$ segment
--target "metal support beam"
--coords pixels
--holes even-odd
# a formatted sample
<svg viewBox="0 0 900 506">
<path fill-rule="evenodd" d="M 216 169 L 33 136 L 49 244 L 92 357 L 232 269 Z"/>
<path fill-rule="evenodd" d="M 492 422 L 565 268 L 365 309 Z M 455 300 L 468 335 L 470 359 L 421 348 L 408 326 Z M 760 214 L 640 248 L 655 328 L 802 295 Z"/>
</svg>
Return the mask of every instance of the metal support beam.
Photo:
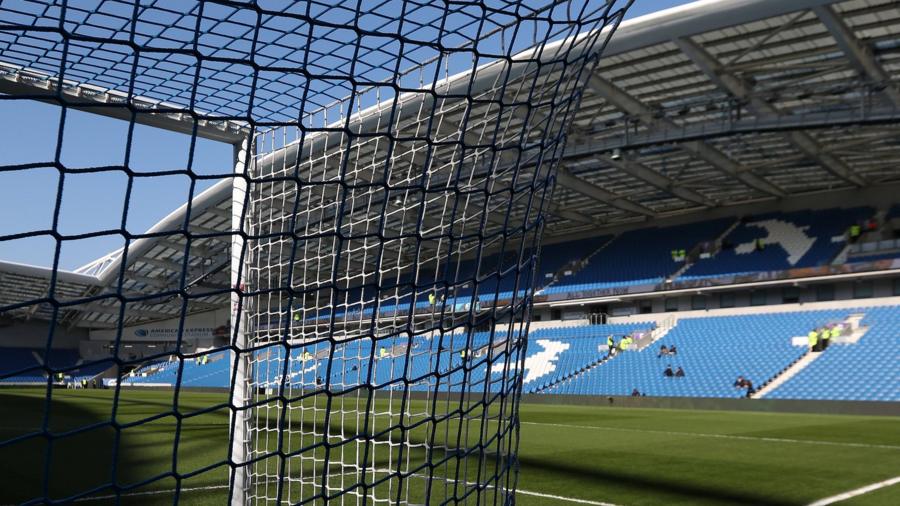
<svg viewBox="0 0 900 506">
<path fill-rule="evenodd" d="M 615 149 L 628 150 L 665 144 L 681 143 L 694 140 L 704 140 L 741 134 L 752 134 L 774 132 L 789 132 L 795 130 L 828 129 L 840 126 L 846 127 L 889 125 L 900 123 L 900 108 L 883 108 L 852 111 L 847 110 L 828 112 L 786 115 L 777 117 L 750 117 L 737 120 L 723 120 L 716 123 L 703 122 L 681 126 L 665 127 L 660 126 L 651 130 L 605 137 L 599 140 L 587 139 L 567 145 L 565 154 L 565 158 L 575 158 L 609 152 Z M 750 165 L 744 165 L 744 169 L 749 169 Z"/>
<path fill-rule="evenodd" d="M 194 239 L 191 243 L 189 253 L 193 258 L 202 257 L 213 257 L 222 251 L 214 251 L 203 246 L 197 245 L 196 242 L 202 239 Z M 175 235 L 170 239 L 160 240 L 156 243 L 184 255 L 185 247 L 184 243 L 175 242 Z"/>
<path fill-rule="evenodd" d="M 563 208 L 561 205 L 551 202 L 548 207 L 547 211 L 551 214 L 571 221 L 583 224 L 595 226 L 602 226 L 604 222 L 589 217 L 579 212 Z"/>
<path fill-rule="evenodd" d="M 770 183 L 763 178 L 748 170 L 733 160 L 717 149 L 702 141 L 691 141 L 681 145 L 685 150 L 735 176 L 749 186 L 774 196 L 778 197 L 782 197 L 786 196 L 786 192 L 780 188 Z"/>
<path fill-rule="evenodd" d="M 563 167 L 559 167 L 556 178 L 558 184 L 576 192 L 580 193 L 593 199 L 619 209 L 630 212 L 647 216 L 654 216 L 657 214 L 650 209 L 630 201 L 624 197 L 604 189 L 594 184 L 572 175 L 568 170 Z"/>
<path fill-rule="evenodd" d="M 0 61 L 0 93 L 15 95 L 57 105 L 65 105 L 71 108 L 127 121 L 132 121 L 150 126 L 188 135 L 194 135 L 196 122 L 196 136 L 203 138 L 232 144 L 246 137 L 250 131 L 247 126 L 231 121 L 214 119 L 210 116 L 196 120 L 190 111 L 182 107 L 124 93 L 105 89 L 69 80 L 62 80 L 62 91 L 59 90 L 60 79 L 56 76 Z M 138 113 L 132 116 L 132 109 Z"/>
<path fill-rule="evenodd" d="M 776 186 L 744 169 L 739 164 L 717 149 L 702 141 L 695 141 L 681 146 L 685 150 L 715 167 L 719 170 L 741 181 L 748 186 L 767 194 L 779 197 L 785 196 L 785 192 Z M 670 120 L 663 118 L 655 118 L 652 110 L 648 106 L 605 79 L 593 73 L 589 78 L 587 84 L 594 93 L 608 101 L 609 103 L 632 116 L 640 117 L 649 126 L 660 126 L 666 129 L 676 129 L 680 127 Z"/>
<path fill-rule="evenodd" d="M 84 312 L 91 312 L 116 316 L 120 314 L 120 306 L 118 302 L 113 305 L 106 305 L 95 302 L 90 302 L 69 306 L 65 306 L 65 310 L 76 310 Z M 135 306 L 133 302 L 126 305 L 124 313 L 126 317 L 131 316 L 166 319 L 178 316 L 178 313 L 166 313 L 147 309 Z M 84 320 L 84 315 L 82 314 L 80 319 Z"/>
<path fill-rule="evenodd" d="M 752 88 L 750 84 L 729 72 L 704 48 L 692 40 L 685 38 L 677 38 L 673 41 L 691 61 L 715 84 L 720 88 L 736 97 L 747 101 L 749 109 L 759 116 L 779 116 L 780 112 L 776 107 L 752 93 Z M 832 174 L 859 187 L 865 186 L 866 182 L 841 160 L 834 156 L 825 154 L 821 146 L 807 133 L 800 131 L 792 131 L 787 134 L 787 138 L 810 158 Z"/>
<path fill-rule="evenodd" d="M 858 71 L 869 78 L 873 83 L 885 86 L 884 93 L 895 106 L 900 107 L 900 91 L 892 81 L 890 76 L 882 67 L 875 57 L 870 47 L 861 41 L 843 19 L 836 15 L 830 6 L 821 5 L 813 8 L 817 16 L 827 28 L 839 47 Z"/>
<path fill-rule="evenodd" d="M 615 159 L 608 157 L 603 159 L 604 162 L 638 179 L 640 179 L 658 188 L 684 200 L 692 202 L 708 207 L 712 207 L 716 205 L 713 201 L 694 191 L 680 186 L 673 180 L 634 160 L 626 158 Z"/>
<path fill-rule="evenodd" d="M 579 193 L 585 194 L 582 189 L 592 186 L 607 196 L 604 202 L 620 209 L 629 210 L 614 204 L 611 202 L 625 202 L 625 205 L 637 206 L 626 199 L 611 192 L 598 187 L 568 172 L 564 167 L 560 167 L 557 174 L 557 182 L 561 185 Z M 552 204 L 547 208 L 550 214 L 576 222 L 591 225 L 600 226 L 601 222 L 575 211 L 564 209 L 558 205 Z M 523 107 L 516 107 L 513 113 L 526 123 L 536 125 L 545 125 L 549 123 L 549 118 L 542 112 L 536 109 L 527 109 Z M 583 133 L 575 130 L 569 132 L 570 141 L 583 142 L 587 140 Z M 655 214 L 651 210 L 638 206 L 645 211 L 638 213 L 644 215 L 651 215 Z"/>
</svg>

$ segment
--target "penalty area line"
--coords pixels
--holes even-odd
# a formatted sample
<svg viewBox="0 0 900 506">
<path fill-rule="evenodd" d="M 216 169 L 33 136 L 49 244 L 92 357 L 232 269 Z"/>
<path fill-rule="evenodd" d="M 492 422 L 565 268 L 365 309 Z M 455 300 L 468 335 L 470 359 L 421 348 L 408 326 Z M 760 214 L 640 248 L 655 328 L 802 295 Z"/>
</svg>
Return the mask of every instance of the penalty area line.
<svg viewBox="0 0 900 506">
<path fill-rule="evenodd" d="M 524 495 L 557 500 L 560 501 L 593 506 L 619 506 L 617 504 L 577 498 L 556 495 L 518 489 L 515 493 Z M 86 497 L 75 500 L 74 502 L 87 502 L 114 499 L 118 497 L 134 497 L 170 494 L 175 493 L 175 489 L 165 489 L 126 493 L 117 495 L 94 496 Z M 187 493 L 201 491 L 221 490 L 229 488 L 229 485 L 210 485 L 208 486 L 187 487 L 181 488 L 180 493 Z"/>
<path fill-rule="evenodd" d="M 808 506 L 824 506 L 849 499 L 861 495 L 883 488 L 891 486 L 900 483 L 900 475 L 892 478 L 832 496 L 821 499 L 809 504 Z"/>
<path fill-rule="evenodd" d="M 84 502 L 114 499 L 120 497 L 131 497 L 148 496 L 166 494 L 171 494 L 175 493 L 176 489 L 165 489 L 161 490 L 155 490 L 136 492 L 131 492 L 117 495 L 93 496 L 83 497 L 72 502 Z M 186 487 L 180 489 L 180 493 L 189 492 L 228 489 L 230 485 L 208 485 L 210 486 Z"/>
<path fill-rule="evenodd" d="M 517 494 L 532 496 L 557 500 L 560 501 L 597 506 L 617 506 L 617 505 L 610 503 L 569 497 L 549 494 L 541 493 L 519 489 L 517 489 Z"/>
<path fill-rule="evenodd" d="M 881 449 L 900 450 L 900 446 L 892 445 L 812 440 L 734 435 L 730 434 L 716 434 L 692 432 L 669 431 L 646 429 L 640 429 L 606 426 L 593 426 L 549 423 L 520 421 L 522 425 L 552 426 L 554 427 L 599 430 L 680 436 L 703 437 L 709 438 L 784 443 L 807 444 L 814 445 Z"/>
</svg>

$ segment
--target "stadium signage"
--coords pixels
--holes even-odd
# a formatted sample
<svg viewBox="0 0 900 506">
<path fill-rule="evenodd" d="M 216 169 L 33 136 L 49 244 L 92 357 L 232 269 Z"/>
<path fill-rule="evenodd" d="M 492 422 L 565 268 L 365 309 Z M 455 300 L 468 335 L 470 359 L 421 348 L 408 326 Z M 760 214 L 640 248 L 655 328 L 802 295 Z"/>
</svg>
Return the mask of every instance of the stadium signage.
<svg viewBox="0 0 900 506">
<path fill-rule="evenodd" d="M 226 307 L 220 310 L 190 315 L 185 318 L 183 327 L 179 318 L 127 327 L 122 332 L 122 340 L 139 341 L 174 341 L 180 339 L 212 339 L 216 337 L 228 336 L 230 332 L 230 319 Z M 112 340 L 116 339 L 117 330 L 107 329 L 91 331 L 90 336 L 91 340 Z"/>
</svg>

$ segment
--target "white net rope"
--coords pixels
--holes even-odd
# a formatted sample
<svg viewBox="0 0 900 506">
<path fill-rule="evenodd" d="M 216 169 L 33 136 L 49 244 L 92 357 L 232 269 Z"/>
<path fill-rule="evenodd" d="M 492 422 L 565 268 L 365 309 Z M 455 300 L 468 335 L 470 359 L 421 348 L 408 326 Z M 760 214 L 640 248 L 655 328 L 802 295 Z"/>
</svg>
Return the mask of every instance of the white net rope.
<svg viewBox="0 0 900 506">
<path fill-rule="evenodd" d="M 512 504 L 516 496 L 519 400 L 539 247 L 557 168 L 585 82 L 631 0 L 0 0 L 0 102 L 17 107 L 56 107 L 35 138 L 50 148 L 38 155 L 22 148 L 0 162 L 0 174 L 51 177 L 47 222 L 0 236 L 0 244 L 44 239 L 53 251 L 49 268 L 8 265 L 16 283 L 0 307 L 0 313 L 48 325 L 42 349 L 16 357 L 22 364 L 0 376 L 40 387 L 30 409 L 14 408 L 16 430 L 0 440 L 0 454 L 21 467 L 15 486 L 2 491 L 0 503 L 49 504 L 104 499 L 128 504 L 147 494 L 166 502 L 192 501 L 201 494 L 236 504 Z M 95 176 L 111 177 L 109 219 L 83 220 L 71 210 L 79 201 L 78 181 Z M 186 203 L 146 229 L 133 223 L 148 211 L 147 187 L 159 184 L 177 195 L 176 180 L 184 184 Z M 116 250 L 69 273 L 61 262 L 72 244 L 100 238 L 116 239 Z M 104 380 L 109 389 L 97 396 L 88 420 L 77 403 L 58 403 L 55 388 L 88 385 L 88 378 Z M 73 330 L 91 331 L 89 361 L 59 348 Z M 115 123 L 116 137 L 100 127 L 105 120 Z"/>
<path fill-rule="evenodd" d="M 236 194 L 247 239 L 237 263 L 245 296 L 238 302 L 243 323 L 236 363 L 248 371 L 235 388 L 237 439 L 244 442 L 234 485 L 243 501 L 295 503 L 329 498 L 339 504 L 432 504 L 451 500 L 506 504 L 514 491 L 518 393 L 543 215 L 571 113 L 606 35 L 607 5 L 571 12 L 572 4 L 565 21 L 547 22 L 560 16 L 556 9 L 510 25 L 489 36 L 507 55 L 487 64 L 475 52 L 447 51 L 432 61 L 401 74 L 388 86 L 373 86 L 310 115 L 307 124 L 271 127 L 255 137 L 246 171 L 246 187 Z M 516 53 L 503 42 L 528 25 L 533 49 Z M 453 74 L 450 67 L 464 54 L 472 71 Z M 399 85 L 414 80 L 412 91 Z"/>
</svg>

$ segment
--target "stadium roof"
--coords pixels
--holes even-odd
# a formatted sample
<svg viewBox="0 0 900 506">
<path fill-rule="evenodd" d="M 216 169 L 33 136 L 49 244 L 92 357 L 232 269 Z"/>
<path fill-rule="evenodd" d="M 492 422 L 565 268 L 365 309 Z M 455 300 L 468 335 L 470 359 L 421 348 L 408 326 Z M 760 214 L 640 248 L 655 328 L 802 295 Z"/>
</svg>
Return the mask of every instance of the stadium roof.
<svg viewBox="0 0 900 506">
<path fill-rule="evenodd" d="M 900 180 L 900 126 L 900 13 L 890 0 L 707 0 L 622 22 L 591 79 L 573 127 L 550 209 L 552 229 L 572 233 L 731 206 L 821 192 L 867 187 Z M 126 322 L 175 316 L 181 312 L 181 271 L 186 250 L 188 261 L 189 312 L 222 306 L 228 299 L 231 180 L 226 178 L 192 201 L 187 234 L 165 234 L 183 229 L 188 204 L 170 215 L 129 247 L 121 290 L 131 300 L 151 287 L 155 298 L 125 303 Z M 75 325 L 104 326 L 116 323 L 122 306 L 106 296 L 117 291 L 123 256 L 116 251 L 72 273 L 60 273 L 59 282 L 79 296 L 97 296 L 97 301 L 69 308 L 65 316 Z M 5 285 L 17 287 L 0 295 L 0 306 L 44 298 L 52 270 L 5 264 L 0 270 Z M 26 67 L 8 67 L 0 76 L 0 91 L 16 94 L 48 88 L 48 79 L 35 79 Z M 155 103 L 174 104 L 154 119 L 156 126 L 182 131 L 193 116 L 178 112 L 178 94 L 154 97 Z M 234 143 L 243 138 L 241 122 L 207 117 L 200 134 Z M 30 304 L 14 310 L 36 318 L 52 308 Z M 66 89 L 92 100 L 110 90 L 82 95 L 76 83 Z M 9 45 L 0 44 L 0 60 L 8 61 Z M 115 108 L 94 111 L 114 115 Z M 290 155 L 290 146 L 275 156 Z"/>
</svg>

